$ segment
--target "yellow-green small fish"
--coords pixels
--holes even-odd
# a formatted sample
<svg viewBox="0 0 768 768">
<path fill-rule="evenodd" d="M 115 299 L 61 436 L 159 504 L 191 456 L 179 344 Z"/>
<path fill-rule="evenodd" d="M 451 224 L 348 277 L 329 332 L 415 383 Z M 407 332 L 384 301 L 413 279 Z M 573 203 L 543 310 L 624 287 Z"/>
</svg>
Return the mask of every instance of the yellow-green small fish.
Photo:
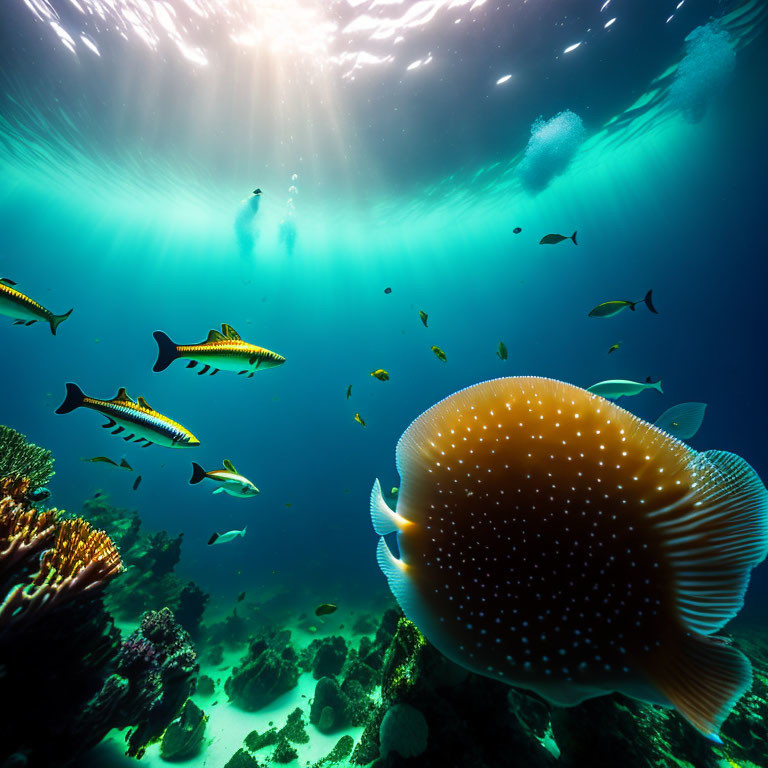
<svg viewBox="0 0 768 768">
<path fill-rule="evenodd" d="M 381 381 L 388 381 L 390 377 L 388 372 L 383 369 L 378 369 L 370 373 L 370 375 Z"/>
<path fill-rule="evenodd" d="M 16 283 L 8 278 L 1 278 L 0 283 L 0 313 L 13 319 L 15 324 L 31 325 L 41 320 L 49 324 L 52 334 L 56 335 L 58 326 L 72 313 L 72 309 L 61 315 L 56 315 L 15 288 Z"/>
<path fill-rule="evenodd" d="M 143 447 L 155 444 L 171 447 L 195 447 L 200 445 L 200 441 L 187 429 L 156 411 L 141 396 L 135 402 L 128 396 L 125 388 L 120 388 L 116 396 L 110 400 L 101 400 L 89 397 L 74 383 L 66 383 L 66 399 L 56 410 L 56 414 L 65 414 L 81 407 L 96 411 L 108 419 L 103 428 L 116 427 L 111 434 L 125 433 L 124 440 L 139 443 L 144 441 Z M 130 468 L 127 462 L 120 465 Z"/>
<path fill-rule="evenodd" d="M 637 304 L 641 303 L 645 303 L 648 309 L 653 313 L 658 314 L 652 299 L 652 290 L 649 290 L 645 297 L 641 300 L 636 301 L 622 300 L 614 300 L 603 302 L 592 309 L 589 313 L 589 317 L 611 317 L 616 315 L 628 307 L 633 312 Z"/>
<path fill-rule="evenodd" d="M 620 348 L 621 344 L 620 343 L 616 343 L 609 348 L 608 353 L 612 353 Z"/>
<path fill-rule="evenodd" d="M 116 462 L 111 459 L 107 457 L 101 456 L 90 458 L 86 458 L 80 459 L 85 462 L 96 463 L 107 463 L 117 467 L 120 466 Z"/>
<path fill-rule="evenodd" d="M 497 355 L 501 360 L 508 360 L 508 351 L 506 346 L 503 341 L 500 341 L 498 346 Z"/>
<path fill-rule="evenodd" d="M 352 385 L 350 384 L 347 389 L 346 395 L 346 399 L 348 399 L 351 397 L 352 391 Z"/>
<path fill-rule="evenodd" d="M 359 413 L 355 413 L 354 420 L 362 426 L 365 428 L 366 424 L 364 420 L 360 415 Z"/>
<path fill-rule="evenodd" d="M 396 496 L 399 492 L 399 488 L 394 486 L 391 488 L 390 495 L 392 496 Z"/>
<path fill-rule="evenodd" d="M 176 345 L 163 331 L 156 331 L 153 335 L 158 345 L 158 358 L 153 368 L 155 372 L 164 370 L 176 359 L 189 359 L 188 368 L 194 368 L 199 363 L 204 364 L 198 372 L 200 376 L 210 371 L 213 376 L 221 370 L 233 371 L 251 378 L 257 370 L 276 367 L 285 363 L 285 358 L 264 348 L 245 342 L 231 326 L 223 323 L 221 332 L 211 330 L 206 340 L 198 344 L 186 345 Z"/>
<path fill-rule="evenodd" d="M 443 362 L 447 362 L 447 357 L 443 350 L 436 346 L 432 346 L 431 348 L 433 352 L 438 359 Z"/>
<path fill-rule="evenodd" d="M 428 315 L 425 311 L 419 310 L 419 315 L 422 322 L 425 327 L 428 327 Z"/>
<path fill-rule="evenodd" d="M 320 616 L 329 615 L 333 613 L 337 610 L 337 606 L 333 604 L 322 604 L 316 607 L 314 612 L 316 616 Z"/>
</svg>

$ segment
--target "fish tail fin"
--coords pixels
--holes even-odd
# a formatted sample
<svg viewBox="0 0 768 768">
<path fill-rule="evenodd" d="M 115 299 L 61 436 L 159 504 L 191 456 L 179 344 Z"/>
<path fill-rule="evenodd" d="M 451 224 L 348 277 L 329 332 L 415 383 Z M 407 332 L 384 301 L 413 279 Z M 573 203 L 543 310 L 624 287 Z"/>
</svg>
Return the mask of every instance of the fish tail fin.
<svg viewBox="0 0 768 768">
<path fill-rule="evenodd" d="M 240 533 L 240 536 L 243 537 L 245 536 L 247 529 L 247 524 L 242 530 Z"/>
<path fill-rule="evenodd" d="M 719 734 L 720 727 L 736 703 L 752 684 L 752 669 L 749 660 L 738 650 L 728 645 L 721 639 L 693 633 L 686 633 L 679 639 L 673 652 L 667 645 L 664 662 L 650 672 L 650 680 L 674 706 L 697 730 L 714 743 L 722 744 Z"/>
<path fill-rule="evenodd" d="M 210 538 L 208 542 L 208 545 L 213 545 L 219 537 L 218 533 L 214 532 Z"/>
<path fill-rule="evenodd" d="M 161 331 L 155 331 L 153 335 L 158 345 L 158 357 L 152 371 L 158 372 L 166 369 L 174 360 L 178 358 L 178 354 L 177 345 L 170 339 L 168 335 Z"/>
<path fill-rule="evenodd" d="M 70 382 L 66 384 L 66 397 L 62 404 L 56 409 L 55 413 L 60 414 L 65 414 L 70 412 L 81 406 L 85 397 L 83 392 L 78 385 Z"/>
<path fill-rule="evenodd" d="M 654 306 L 652 302 L 652 290 L 649 290 L 643 300 L 649 310 L 653 313 L 658 314 L 658 312 Z"/>
<path fill-rule="evenodd" d="M 52 334 L 56 335 L 58 326 L 65 320 L 69 317 L 73 310 L 74 309 L 70 309 L 69 311 L 61 315 L 51 315 L 49 319 L 50 326 Z"/>
<path fill-rule="evenodd" d="M 576 232 L 575 230 L 570 239 L 573 241 L 574 245 L 578 245 L 577 238 L 577 230 Z"/>
<path fill-rule="evenodd" d="M 663 394 L 662 383 L 661 379 L 656 382 L 653 383 L 654 388 L 656 388 L 659 392 Z"/>
<path fill-rule="evenodd" d="M 200 483 L 206 477 L 206 473 L 202 466 L 197 463 L 192 462 L 193 473 L 189 483 L 194 484 Z"/>
</svg>

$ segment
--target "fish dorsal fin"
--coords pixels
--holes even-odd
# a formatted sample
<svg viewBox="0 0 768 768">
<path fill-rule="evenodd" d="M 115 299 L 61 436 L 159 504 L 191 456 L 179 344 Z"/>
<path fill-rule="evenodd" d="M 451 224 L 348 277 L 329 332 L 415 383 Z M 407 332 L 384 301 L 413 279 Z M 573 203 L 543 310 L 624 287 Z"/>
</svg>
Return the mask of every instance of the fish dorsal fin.
<svg viewBox="0 0 768 768">
<path fill-rule="evenodd" d="M 226 459 L 223 462 L 223 466 L 224 466 L 226 470 L 234 474 L 238 474 L 233 464 L 230 460 Z"/>
<path fill-rule="evenodd" d="M 222 335 L 228 339 L 235 340 L 240 340 L 241 338 L 239 334 L 228 324 L 222 324 L 221 329 Z"/>
<path fill-rule="evenodd" d="M 1 283 L 7 286 L 15 286 L 16 284 L 15 282 L 7 278 L 0 278 L 0 283 Z"/>
<path fill-rule="evenodd" d="M 129 397 L 127 393 L 126 388 L 120 387 L 116 395 L 113 399 L 113 401 L 118 402 L 124 402 L 133 403 L 134 401 Z"/>
<path fill-rule="evenodd" d="M 206 340 L 207 343 L 222 341 L 226 338 L 223 334 L 213 329 L 209 331 L 208 336 Z"/>
<path fill-rule="evenodd" d="M 145 398 L 141 397 L 138 397 L 138 402 L 139 406 L 145 409 L 150 410 L 154 410 L 148 403 Z"/>
</svg>

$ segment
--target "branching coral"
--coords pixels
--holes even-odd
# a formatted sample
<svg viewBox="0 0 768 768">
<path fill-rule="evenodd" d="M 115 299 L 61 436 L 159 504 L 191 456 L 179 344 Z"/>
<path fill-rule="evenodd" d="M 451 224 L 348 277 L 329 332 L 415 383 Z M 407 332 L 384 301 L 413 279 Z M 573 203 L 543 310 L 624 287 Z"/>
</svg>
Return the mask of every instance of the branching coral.
<svg viewBox="0 0 768 768">
<path fill-rule="evenodd" d="M 0 502 L 0 577 L 4 571 L 17 582 L 0 605 L 0 629 L 13 625 L 27 624 L 62 603 L 73 599 L 80 593 L 101 587 L 121 571 L 121 560 L 116 548 L 107 535 L 94 529 L 84 520 L 77 518 L 62 521 L 56 510 L 40 512 L 5 497 Z M 28 571 L 31 563 L 42 552 L 38 571 L 27 578 L 19 580 L 19 569 Z"/>
<path fill-rule="evenodd" d="M 27 441 L 24 435 L 6 426 L 0 425 L 0 478 L 6 478 L 23 477 L 29 480 L 30 486 L 33 490 L 42 486 L 48 481 L 53 474 L 53 459 L 50 452 Z"/>
</svg>

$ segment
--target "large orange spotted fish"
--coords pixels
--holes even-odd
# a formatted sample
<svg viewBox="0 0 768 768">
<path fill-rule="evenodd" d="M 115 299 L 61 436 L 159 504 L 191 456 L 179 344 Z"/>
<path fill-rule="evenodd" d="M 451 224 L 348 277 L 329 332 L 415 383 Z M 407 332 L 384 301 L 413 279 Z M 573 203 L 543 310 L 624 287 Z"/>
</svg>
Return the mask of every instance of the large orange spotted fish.
<svg viewBox="0 0 768 768">
<path fill-rule="evenodd" d="M 700 453 L 607 400 L 570 385 L 542 378 L 518 377 L 485 382 L 452 395 L 427 411 L 409 427 L 397 445 L 397 467 L 401 477 L 396 513 L 384 503 L 377 480 L 371 497 L 372 524 L 381 537 L 377 558 L 402 609 L 442 653 L 469 670 L 538 693 L 557 705 L 569 705 L 614 691 L 675 708 L 701 732 L 716 742 L 721 724 L 752 681 L 750 661 L 724 640 L 713 637 L 741 608 L 751 569 L 764 559 L 768 546 L 768 493 L 752 468 L 736 455 L 715 450 Z M 400 558 L 394 557 L 382 536 L 397 530 Z"/>
</svg>

